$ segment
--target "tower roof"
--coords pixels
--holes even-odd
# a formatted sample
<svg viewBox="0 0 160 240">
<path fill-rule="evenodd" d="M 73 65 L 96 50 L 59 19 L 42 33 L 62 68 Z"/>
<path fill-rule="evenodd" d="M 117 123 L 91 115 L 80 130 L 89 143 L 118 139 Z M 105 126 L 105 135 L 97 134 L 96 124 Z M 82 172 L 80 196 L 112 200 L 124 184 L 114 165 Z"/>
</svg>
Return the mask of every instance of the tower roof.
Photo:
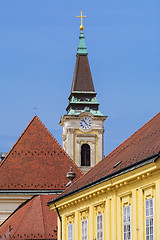
<svg viewBox="0 0 160 240">
<path fill-rule="evenodd" d="M 17 141 L 12 148 L 6 157 L 0 164 L 0 190 L 39 190 L 61 190 L 65 189 L 68 182 L 66 175 L 71 166 L 76 175 L 75 180 L 79 178 L 82 174 L 79 169 L 52 135 L 36 115 L 31 121 Z"/>
<path fill-rule="evenodd" d="M 55 198 L 58 195 L 41 195 L 39 196 L 33 197 L 33 198 L 20 205 L 5 221 L 0 227 L 0 239 L 6 239 L 10 240 L 15 239 L 20 239 L 24 240 L 25 239 L 57 239 L 57 216 L 56 212 L 48 210 L 50 208 L 46 206 L 48 201 Z"/>
<path fill-rule="evenodd" d="M 82 18 L 86 16 L 82 16 L 82 10 L 81 12 L 81 16 L 77 16 L 81 18 L 81 24 L 80 29 L 81 31 L 79 39 L 79 45 L 77 50 L 76 61 L 73 78 L 71 90 L 71 93 L 68 99 L 69 99 L 69 103 L 66 109 L 67 111 L 67 115 L 78 115 L 81 113 L 85 112 L 89 112 L 93 114 L 93 116 L 100 116 L 104 117 L 104 116 L 99 110 L 99 104 L 96 97 L 97 93 L 95 91 L 88 59 L 88 54 L 87 49 L 85 43 L 85 39 L 83 31 L 84 27 L 82 22 Z"/>
<path fill-rule="evenodd" d="M 92 78 L 91 72 L 89 64 L 88 57 L 87 55 L 83 55 L 77 54 L 77 56 L 74 73 L 72 85 L 71 92 L 78 91 L 91 92 L 95 92 L 95 91 Z"/>
</svg>

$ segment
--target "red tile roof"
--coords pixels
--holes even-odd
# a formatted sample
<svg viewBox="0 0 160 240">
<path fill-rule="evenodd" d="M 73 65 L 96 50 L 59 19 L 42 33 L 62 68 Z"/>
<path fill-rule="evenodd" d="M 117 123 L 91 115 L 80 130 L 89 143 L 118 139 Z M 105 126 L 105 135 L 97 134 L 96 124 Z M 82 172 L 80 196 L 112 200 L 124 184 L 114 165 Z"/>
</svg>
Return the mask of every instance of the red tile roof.
<svg viewBox="0 0 160 240">
<path fill-rule="evenodd" d="M 68 178 L 67 180 L 66 175 L 72 165 L 73 170 L 76 174 L 75 180 L 79 178 L 82 174 L 80 170 L 67 154 L 40 120 L 36 115 L 31 121 L 22 134 L 18 140 L 12 148 L 4 160 L 0 163 L 0 190 L 4 189 L 15 190 L 24 190 L 28 189 L 33 190 L 45 190 L 54 189 L 63 190 L 68 182 Z"/>
<path fill-rule="evenodd" d="M 50 211 L 49 207 L 46 206 L 47 202 L 56 197 L 58 195 L 42 195 L 34 197 L 30 200 L 24 203 L 16 210 L 14 212 L 0 227 L 0 239 L 8 239 L 6 240 L 13 239 L 22 239 L 20 240 L 27 239 L 57 239 L 57 216 L 56 212 L 52 211 Z"/>
<path fill-rule="evenodd" d="M 146 158 L 152 155 L 156 154 L 160 152 L 160 113 L 155 116 L 148 122 L 114 150 L 96 165 L 89 171 L 74 183 L 61 194 L 59 196 L 60 198 L 73 192 L 78 190 L 78 189 L 82 188 L 86 185 L 92 183 L 93 181 L 97 181 L 102 178 L 117 171 Z"/>
</svg>

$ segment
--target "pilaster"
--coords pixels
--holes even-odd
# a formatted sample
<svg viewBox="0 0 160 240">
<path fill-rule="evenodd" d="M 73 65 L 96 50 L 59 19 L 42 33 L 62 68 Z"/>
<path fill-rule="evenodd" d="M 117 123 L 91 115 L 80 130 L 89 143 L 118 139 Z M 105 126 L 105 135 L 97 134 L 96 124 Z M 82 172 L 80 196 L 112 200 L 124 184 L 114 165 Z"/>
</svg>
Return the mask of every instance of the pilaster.
<svg viewBox="0 0 160 240">
<path fill-rule="evenodd" d="M 120 197 L 117 197 L 117 240 L 119 240 L 123 239 L 122 236 L 122 201 Z"/>
<path fill-rule="evenodd" d="M 71 158 L 72 160 L 74 156 L 73 155 L 73 150 L 74 144 L 73 146 L 74 136 L 73 132 L 74 134 L 74 129 L 72 128 L 68 128 L 67 132 L 68 130 L 67 139 L 67 152 L 68 154 Z"/>
<path fill-rule="evenodd" d="M 101 161 L 104 156 L 103 145 L 103 138 L 104 130 L 102 129 L 98 129 L 98 162 Z"/>
<path fill-rule="evenodd" d="M 139 231 L 137 219 L 138 219 L 138 211 L 139 207 L 138 209 L 137 199 L 138 201 L 137 196 L 137 191 L 138 190 L 134 189 L 132 191 L 132 209 L 131 213 L 132 212 L 131 216 L 132 226 L 132 234 L 131 238 L 136 240 L 138 237 L 138 231 Z"/>
<path fill-rule="evenodd" d="M 105 237 L 106 235 L 106 239 L 110 240 L 111 238 L 111 199 L 109 198 L 107 198 L 106 201 L 105 217 L 106 220 L 104 226 L 106 232 Z"/>
<path fill-rule="evenodd" d="M 76 208 L 75 213 L 75 220 L 74 233 L 75 238 L 73 239 L 79 239 L 79 230 L 78 232 L 79 228 L 79 224 L 77 223 L 79 223 L 78 218 L 78 211 Z"/>
<path fill-rule="evenodd" d="M 90 203 L 89 212 L 89 227 L 88 225 L 89 229 L 88 233 L 89 231 L 88 238 L 89 240 L 93 240 L 94 236 L 93 234 L 94 232 L 93 227 L 94 227 L 93 223 L 94 225 L 93 218 L 94 214 L 93 216 L 94 212 L 93 214 L 93 207 Z"/>
<path fill-rule="evenodd" d="M 66 216 L 62 215 L 62 225 L 61 227 L 60 225 L 60 221 L 58 217 L 58 240 L 61 240 L 61 228 L 62 226 L 62 239 L 65 240 L 66 238 L 65 239 L 66 234 L 65 223 L 65 217 Z"/>
<path fill-rule="evenodd" d="M 92 154 L 91 159 L 91 166 L 92 168 L 95 164 L 96 159 L 96 155 L 95 152 L 96 154 L 95 149 L 95 143 L 97 142 L 93 141 L 92 144 L 91 150 Z"/>
<path fill-rule="evenodd" d="M 140 188 L 138 191 L 138 212 L 139 216 L 138 221 L 138 236 L 137 240 L 141 240 L 145 238 L 143 238 L 144 236 L 144 198 L 143 194 L 144 195 L 142 190 Z"/>
<path fill-rule="evenodd" d="M 117 198 L 115 194 L 112 196 L 111 203 L 111 240 L 114 240 L 118 238 L 116 238 L 117 236 L 117 217 L 116 213 L 117 215 L 117 211 L 116 198 Z"/>
</svg>

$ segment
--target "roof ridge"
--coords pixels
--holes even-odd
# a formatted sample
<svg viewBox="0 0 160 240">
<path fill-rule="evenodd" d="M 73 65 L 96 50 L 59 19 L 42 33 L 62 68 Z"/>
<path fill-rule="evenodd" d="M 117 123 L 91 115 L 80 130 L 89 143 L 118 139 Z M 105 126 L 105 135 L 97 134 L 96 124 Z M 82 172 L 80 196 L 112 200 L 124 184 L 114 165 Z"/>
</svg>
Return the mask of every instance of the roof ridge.
<svg viewBox="0 0 160 240">
<path fill-rule="evenodd" d="M 2 161 L 0 164 L 0 168 L 6 160 L 10 154 L 12 150 L 13 150 L 20 140 L 27 130 L 31 124 L 34 120 L 35 118 L 39 119 L 38 116 L 35 115 L 26 127 L 20 136 L 10 150 L 6 156 Z"/>
</svg>

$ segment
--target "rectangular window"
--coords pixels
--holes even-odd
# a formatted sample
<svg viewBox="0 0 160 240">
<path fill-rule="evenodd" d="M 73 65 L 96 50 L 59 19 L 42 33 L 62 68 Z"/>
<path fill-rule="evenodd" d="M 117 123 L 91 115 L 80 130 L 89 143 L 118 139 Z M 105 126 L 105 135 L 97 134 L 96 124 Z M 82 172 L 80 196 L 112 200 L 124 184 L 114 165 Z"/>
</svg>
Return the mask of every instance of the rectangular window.
<svg viewBox="0 0 160 240">
<path fill-rule="evenodd" d="M 68 224 L 68 240 L 73 240 L 73 222 L 72 224 Z"/>
<path fill-rule="evenodd" d="M 126 205 L 128 206 L 124 206 L 123 209 L 123 224 L 124 240 L 131 240 L 131 205 Z"/>
<path fill-rule="evenodd" d="M 103 240 L 103 214 L 99 214 L 98 216 L 97 214 L 97 240 Z"/>
<path fill-rule="evenodd" d="M 88 240 L 88 223 L 87 219 L 83 220 L 82 221 L 82 240 Z"/>
<path fill-rule="evenodd" d="M 154 231 L 153 227 L 154 223 L 153 208 L 153 198 L 149 198 L 151 199 L 147 199 L 146 202 L 146 240 L 154 240 Z"/>
</svg>

